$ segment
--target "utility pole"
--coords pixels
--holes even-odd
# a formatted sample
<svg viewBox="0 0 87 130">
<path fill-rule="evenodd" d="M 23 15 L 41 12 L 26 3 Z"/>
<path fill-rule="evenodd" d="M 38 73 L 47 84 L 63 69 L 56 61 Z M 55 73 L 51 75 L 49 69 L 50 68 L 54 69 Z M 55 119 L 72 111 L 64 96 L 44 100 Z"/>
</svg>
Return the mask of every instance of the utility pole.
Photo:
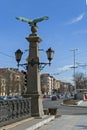
<svg viewBox="0 0 87 130">
<path fill-rule="evenodd" d="M 79 49 L 74 49 L 70 51 L 73 51 L 73 65 L 74 73 L 73 71 L 74 75 L 74 82 L 75 92 L 75 96 L 77 92 L 76 91 L 76 82 L 75 75 L 76 71 L 75 73 L 76 69 L 76 51 Z"/>
</svg>

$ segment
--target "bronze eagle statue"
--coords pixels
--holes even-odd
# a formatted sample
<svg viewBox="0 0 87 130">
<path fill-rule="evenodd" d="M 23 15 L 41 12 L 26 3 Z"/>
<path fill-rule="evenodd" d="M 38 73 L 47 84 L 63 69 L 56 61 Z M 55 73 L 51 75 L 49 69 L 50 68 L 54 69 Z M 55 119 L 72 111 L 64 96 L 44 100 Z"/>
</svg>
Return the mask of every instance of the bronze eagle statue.
<svg viewBox="0 0 87 130">
<path fill-rule="evenodd" d="M 32 20 L 28 19 L 29 18 L 20 17 L 16 17 L 17 20 L 20 20 L 27 23 L 31 26 L 36 26 L 38 22 L 40 22 L 44 20 L 48 20 L 50 18 L 47 16 L 46 16 Z"/>
</svg>

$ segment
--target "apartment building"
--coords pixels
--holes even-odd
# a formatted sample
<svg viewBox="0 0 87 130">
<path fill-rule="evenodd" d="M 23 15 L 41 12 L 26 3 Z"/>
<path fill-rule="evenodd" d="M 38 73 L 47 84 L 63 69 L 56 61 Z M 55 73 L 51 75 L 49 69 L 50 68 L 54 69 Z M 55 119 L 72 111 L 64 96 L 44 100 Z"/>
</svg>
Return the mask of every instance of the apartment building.
<svg viewBox="0 0 87 130">
<path fill-rule="evenodd" d="M 24 77 L 22 72 L 21 72 L 16 69 L 10 68 L 0 68 L 0 95 L 21 95 L 23 93 L 24 89 Z"/>
<path fill-rule="evenodd" d="M 26 93 L 27 89 L 27 78 L 24 77 L 26 77 L 25 73 L 26 75 L 25 71 L 21 71 L 21 72 L 16 69 L 12 68 L 0 68 L 0 95 L 21 95 L 25 93 Z M 72 89 L 72 85 L 70 83 L 66 83 L 59 80 L 57 80 L 52 76 L 48 73 L 44 73 L 43 75 L 42 73 L 40 77 L 41 81 L 41 88 L 42 94 L 51 94 L 57 92 L 61 92 L 65 93 L 65 92 L 73 90 Z"/>
</svg>

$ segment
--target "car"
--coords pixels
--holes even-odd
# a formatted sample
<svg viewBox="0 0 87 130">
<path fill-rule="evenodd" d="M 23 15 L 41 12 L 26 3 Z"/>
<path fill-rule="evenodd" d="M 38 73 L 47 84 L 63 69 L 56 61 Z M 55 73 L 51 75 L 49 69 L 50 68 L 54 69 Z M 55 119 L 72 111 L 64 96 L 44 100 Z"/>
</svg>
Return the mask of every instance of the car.
<svg viewBox="0 0 87 130">
<path fill-rule="evenodd" d="M 56 95 L 52 95 L 51 100 L 53 101 L 58 99 Z"/>
<path fill-rule="evenodd" d="M 47 98 L 47 95 L 44 95 L 43 98 Z"/>
<path fill-rule="evenodd" d="M 64 99 L 65 97 L 65 95 L 61 93 L 58 93 L 57 96 L 59 99 Z"/>
<path fill-rule="evenodd" d="M 3 100 L 3 98 L 4 97 L 0 96 L 0 100 Z"/>
<path fill-rule="evenodd" d="M 51 95 L 47 95 L 47 99 L 48 97 L 49 99 L 53 96 Z"/>
<path fill-rule="evenodd" d="M 0 100 L 14 100 L 19 99 L 23 99 L 23 97 L 19 95 L 15 95 L 17 96 L 2 96 L 1 95 Z"/>
<path fill-rule="evenodd" d="M 12 98 L 17 99 L 22 99 L 24 98 L 20 95 L 16 95 Z"/>
<path fill-rule="evenodd" d="M 12 98 L 12 96 L 3 96 L 3 100 L 11 100 Z"/>
</svg>

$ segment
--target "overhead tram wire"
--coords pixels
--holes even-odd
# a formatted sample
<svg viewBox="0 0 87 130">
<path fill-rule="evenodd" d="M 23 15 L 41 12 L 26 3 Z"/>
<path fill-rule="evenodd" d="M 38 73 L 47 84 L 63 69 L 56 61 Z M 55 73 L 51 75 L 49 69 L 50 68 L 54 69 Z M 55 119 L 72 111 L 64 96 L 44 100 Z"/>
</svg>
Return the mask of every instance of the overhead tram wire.
<svg viewBox="0 0 87 130">
<path fill-rule="evenodd" d="M 1 54 L 8 57 L 13 58 L 13 57 L 5 53 L 1 52 L 0 53 Z"/>
<path fill-rule="evenodd" d="M 15 57 L 12 56 L 7 54 L 0 51 L 0 55 L 1 54 L 8 57 L 13 58 Z M 26 51 L 25 49 L 23 53 L 27 52 L 28 50 L 27 48 Z"/>
</svg>

